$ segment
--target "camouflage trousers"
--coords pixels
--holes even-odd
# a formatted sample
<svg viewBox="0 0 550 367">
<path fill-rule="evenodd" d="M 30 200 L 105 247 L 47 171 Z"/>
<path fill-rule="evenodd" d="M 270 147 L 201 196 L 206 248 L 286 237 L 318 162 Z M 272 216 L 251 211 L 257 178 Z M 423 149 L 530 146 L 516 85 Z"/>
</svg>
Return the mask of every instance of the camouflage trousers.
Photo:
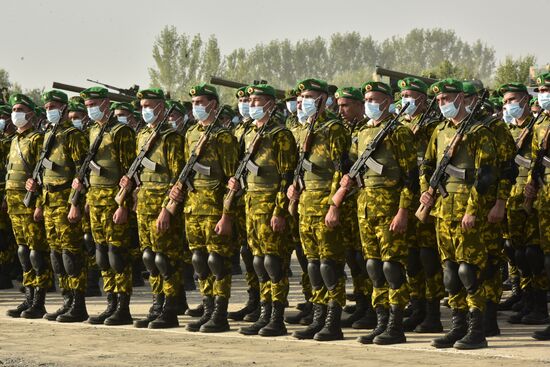
<svg viewBox="0 0 550 367">
<path fill-rule="evenodd" d="M 287 221 L 289 234 L 289 240 L 293 248 L 297 251 L 303 252 L 302 246 L 300 238 L 299 227 L 299 220 L 294 217 L 289 216 Z M 304 298 L 308 301 L 311 297 L 311 293 L 312 291 L 311 284 L 308 273 L 302 269 L 301 280 L 302 293 L 304 294 Z"/>
<path fill-rule="evenodd" d="M 246 218 L 245 209 L 244 205 L 241 204 L 242 198 L 240 198 L 237 206 L 235 215 L 233 218 L 233 232 L 232 237 L 236 244 L 236 248 L 245 248 L 251 250 L 247 242 Z M 259 290 L 259 281 L 257 276 L 253 268 L 252 264 L 247 264 L 243 255 L 243 261 L 245 261 L 246 270 L 245 275 L 245 280 L 247 285 L 247 289 L 252 289 Z"/>
<path fill-rule="evenodd" d="M 540 245 L 545 255 L 550 255 L 550 184 L 545 184 L 539 191 L 538 195 L 537 204 L 539 219 Z"/>
</svg>

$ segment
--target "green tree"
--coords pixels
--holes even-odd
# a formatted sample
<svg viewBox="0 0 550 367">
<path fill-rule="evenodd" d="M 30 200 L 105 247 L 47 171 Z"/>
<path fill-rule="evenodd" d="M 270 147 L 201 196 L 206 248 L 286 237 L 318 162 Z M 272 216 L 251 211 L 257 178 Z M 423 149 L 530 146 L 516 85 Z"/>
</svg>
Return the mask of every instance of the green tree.
<svg viewBox="0 0 550 367">
<path fill-rule="evenodd" d="M 536 59 L 535 55 L 528 55 L 523 57 L 519 57 L 515 59 L 511 56 L 506 56 L 504 61 L 500 63 L 496 70 L 495 75 L 494 82 L 496 86 L 506 83 L 517 82 L 529 84 L 529 72 L 531 67 L 535 65 Z"/>
</svg>

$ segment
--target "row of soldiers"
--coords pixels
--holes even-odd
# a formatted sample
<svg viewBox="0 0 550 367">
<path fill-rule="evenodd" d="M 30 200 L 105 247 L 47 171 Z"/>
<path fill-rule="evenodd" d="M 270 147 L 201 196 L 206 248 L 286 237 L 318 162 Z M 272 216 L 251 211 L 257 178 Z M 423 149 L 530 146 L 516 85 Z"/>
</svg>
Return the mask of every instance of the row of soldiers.
<svg viewBox="0 0 550 367">
<path fill-rule="evenodd" d="M 287 334 L 285 323 L 307 325 L 293 334 L 297 339 L 342 340 L 342 327 L 373 330 L 358 340 L 363 344 L 392 344 L 406 342 L 405 332 L 442 333 L 440 303 L 446 294 L 452 312 L 451 329 L 431 343 L 436 348 L 476 349 L 487 346 L 486 336 L 498 335 L 497 312 L 502 293 L 501 264 L 507 260 L 518 268 L 523 295 L 513 319 L 521 323 L 547 323 L 547 269 L 550 265 L 546 172 L 537 165 L 545 166 L 550 122 L 547 112 L 532 116 L 527 86 L 517 83 L 505 84 L 497 89 L 499 100 L 489 101 L 470 83 L 447 78 L 430 86 L 413 77 L 398 81 L 402 105 L 396 110 L 391 86 L 372 80 L 358 88 L 343 87 L 331 92 L 325 81 L 306 78 L 287 94 L 285 115 L 278 108 L 275 88 L 267 84 L 250 85 L 236 91 L 240 120 L 235 124 L 225 115 L 215 86 L 203 83 L 190 89 L 191 108 L 167 99 L 161 89 L 146 89 L 137 93 L 141 115 L 136 120 L 131 104 L 110 103 L 105 88 L 93 87 L 82 91 L 80 102 L 55 89 L 42 95 L 49 125 L 42 134 L 36 125 L 34 101 L 22 94 L 11 95 L 9 107 L 1 106 L 0 121 L 4 121 L 1 162 L 6 168 L 4 195 L 8 216 L 2 216 L 1 231 L 13 231 L 23 274 L 25 299 L 17 308 L 8 311 L 8 316 L 75 322 L 157 328 L 177 327 L 180 302 L 186 298 L 181 286 L 181 264 L 192 263 L 203 299 L 200 307 L 192 313 L 200 318 L 186 326 L 189 331 L 220 332 L 229 330 L 228 319 L 252 321 L 238 332 L 247 335 L 278 336 Z M 132 290 L 132 233 L 137 231 L 143 263 L 148 272 L 153 296 L 152 305 L 146 318 L 133 321 L 129 307 Z M 86 214 L 95 247 L 95 259 L 101 271 L 108 307 L 100 315 L 89 317 L 85 302 L 88 253 L 83 243 Z M 232 258 L 239 250 L 245 264 L 249 298 L 243 310 L 227 312 L 231 294 Z M 303 271 L 301 283 L 305 301 L 298 314 L 284 316 L 289 288 L 289 261 L 294 251 Z M 51 286 L 54 271 L 65 300 L 57 312 L 45 312 L 46 290 Z M 356 305 L 342 318 L 346 301 L 344 265 L 350 268 Z M 550 73 L 538 77 L 539 106 L 549 111 Z M 443 158 L 450 157 L 443 180 L 434 185 L 434 177 Z M 550 339 L 550 328 L 534 334 L 537 339 Z M 413 215 L 420 203 L 423 212 L 432 215 Z M 89 126 L 82 125 L 87 114 Z"/>
</svg>

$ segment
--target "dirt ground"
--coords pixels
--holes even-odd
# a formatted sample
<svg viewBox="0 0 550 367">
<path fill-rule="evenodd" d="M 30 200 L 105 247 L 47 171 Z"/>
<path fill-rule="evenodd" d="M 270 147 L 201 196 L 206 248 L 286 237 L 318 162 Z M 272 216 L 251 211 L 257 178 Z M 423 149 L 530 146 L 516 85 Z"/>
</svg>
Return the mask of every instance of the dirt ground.
<svg viewBox="0 0 550 367">
<path fill-rule="evenodd" d="M 539 342 L 530 337 L 533 331 L 543 327 L 539 326 L 510 325 L 505 321 L 509 313 L 503 311 L 499 316 L 502 336 L 489 338 L 489 348 L 475 351 L 437 350 L 429 346 L 431 339 L 437 335 L 407 333 L 407 343 L 396 346 L 364 346 L 354 340 L 368 331 L 344 329 L 345 340 L 334 342 L 297 341 L 289 333 L 303 326 L 288 326 L 289 336 L 273 338 L 243 336 L 237 332 L 238 327 L 247 323 L 231 322 L 231 331 L 223 334 L 207 334 L 187 332 L 184 327 L 191 318 L 187 316 L 180 317 L 180 328 L 163 330 L 136 329 L 130 326 L 118 327 L 94 326 L 87 324 L 63 324 L 41 320 L 12 319 L 4 315 L 6 310 L 19 303 L 22 295 L 15 289 L 0 292 L 0 366 L 153 366 L 306 366 L 378 366 L 383 365 L 446 366 L 474 364 L 478 366 L 537 366 L 550 364 L 550 342 Z M 131 307 L 134 317 L 138 318 L 145 315 L 149 307 L 150 297 L 148 285 L 136 288 Z M 234 281 L 234 295 L 231 300 L 230 309 L 238 309 L 245 301 L 245 285 L 243 276 L 235 276 Z M 295 276 L 291 278 L 290 307 L 286 312 L 292 312 L 295 304 L 302 301 L 299 285 L 298 268 L 293 266 Z M 89 314 L 100 313 L 104 308 L 104 297 L 87 298 Z M 60 293 L 49 293 L 47 297 L 47 310 L 56 310 L 61 302 Z M 196 305 L 199 301 L 199 292 L 188 292 L 189 304 Z M 449 311 L 443 308 L 444 326 L 449 326 Z"/>
</svg>

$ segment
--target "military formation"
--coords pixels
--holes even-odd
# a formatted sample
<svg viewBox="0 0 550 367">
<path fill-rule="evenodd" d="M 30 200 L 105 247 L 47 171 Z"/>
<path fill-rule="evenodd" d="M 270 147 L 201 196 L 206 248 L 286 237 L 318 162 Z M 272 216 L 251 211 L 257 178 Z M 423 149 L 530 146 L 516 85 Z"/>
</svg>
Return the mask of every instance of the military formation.
<svg viewBox="0 0 550 367">
<path fill-rule="evenodd" d="M 435 348 L 477 349 L 488 346 L 486 337 L 499 335 L 498 310 L 513 310 L 508 323 L 541 325 L 549 323 L 547 296 L 550 268 L 550 190 L 546 184 L 550 171 L 550 72 L 537 77 L 536 98 L 522 83 L 507 83 L 490 92 L 473 82 L 445 79 L 429 85 L 417 77 L 405 77 L 392 86 L 380 81 L 367 81 L 359 87 L 337 87 L 315 78 L 301 80 L 281 98 L 279 91 L 264 81 L 237 89 L 234 107 L 221 104 L 216 86 L 204 83 L 190 88 L 188 102 L 172 100 L 159 88 L 140 90 L 132 103 L 111 102 L 107 88 L 92 87 L 71 98 L 59 89 L 44 92 L 41 106 L 24 94 L 14 94 L 0 108 L 0 288 L 11 288 L 12 271 L 21 275 L 23 299 L 20 305 L 6 312 L 9 317 L 110 325 L 133 325 L 137 328 L 178 328 L 178 315 L 186 314 L 196 318 L 184 326 L 190 332 L 216 333 L 230 330 L 229 320 L 250 322 L 238 330 L 242 335 L 287 336 L 286 324 L 304 325 L 291 335 L 297 339 L 342 340 L 345 328 L 366 330 L 357 342 L 382 345 L 406 343 L 406 332 L 441 334 L 430 343 Z M 243 308 L 228 313 L 234 270 L 240 256 L 245 266 L 248 299 Z M 136 320 L 131 313 L 132 287 L 142 284 L 144 275 L 150 283 L 152 299 L 148 315 Z M 295 258 L 300 265 L 303 300 L 296 312 L 287 312 L 291 258 Z M 99 295 L 100 277 L 107 306 L 100 315 L 88 315 L 85 296 Z M 46 294 L 58 285 L 64 301 L 56 311 L 46 312 Z M 203 301 L 194 310 L 188 307 L 186 293 L 196 282 Z M 451 324 L 443 331 L 441 307 L 451 308 Z M 533 339 L 550 340 L 549 326 L 534 333 Z M 505 282 L 511 286 L 512 296 L 501 301 Z M 352 294 L 346 294 L 346 278 L 352 282 Z"/>
</svg>

